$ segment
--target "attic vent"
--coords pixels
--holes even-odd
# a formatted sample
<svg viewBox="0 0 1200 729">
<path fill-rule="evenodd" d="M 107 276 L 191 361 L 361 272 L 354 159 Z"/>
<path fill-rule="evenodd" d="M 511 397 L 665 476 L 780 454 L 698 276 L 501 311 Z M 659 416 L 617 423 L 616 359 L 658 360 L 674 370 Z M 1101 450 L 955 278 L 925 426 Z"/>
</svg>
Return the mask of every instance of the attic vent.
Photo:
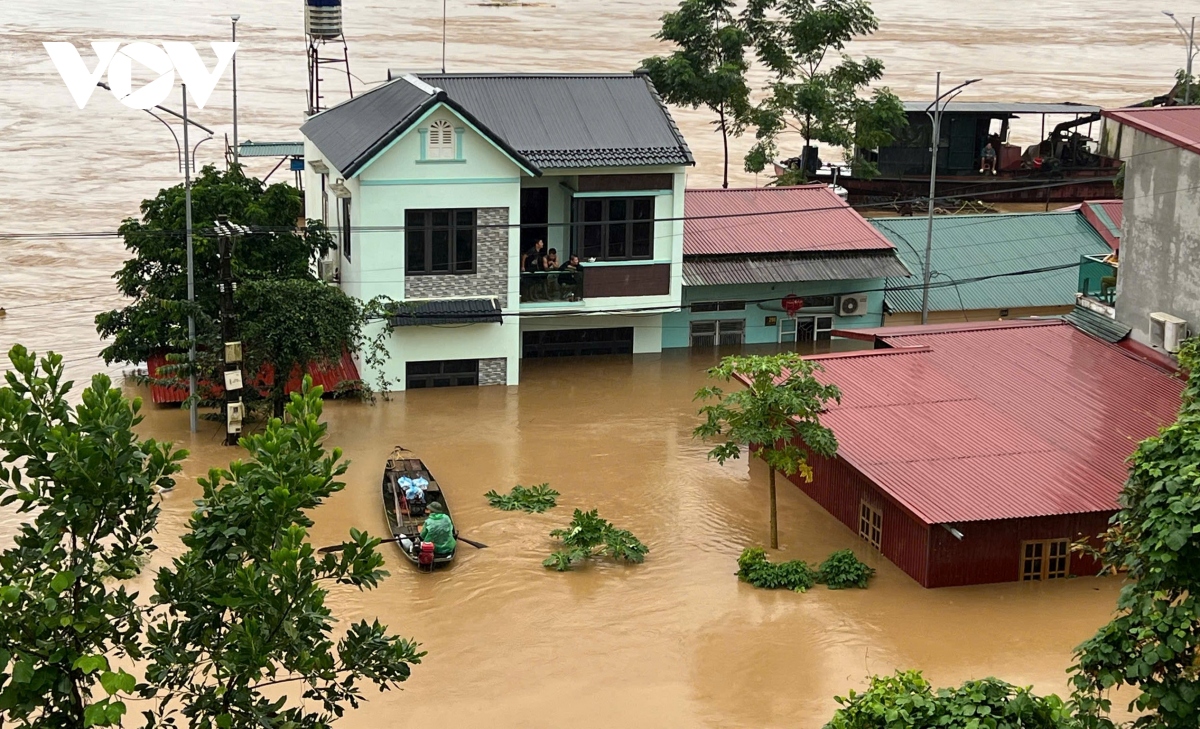
<svg viewBox="0 0 1200 729">
<path fill-rule="evenodd" d="M 433 121 L 429 128 L 428 145 L 428 152 L 427 157 L 431 159 L 455 159 L 455 143 L 453 130 L 450 123 L 445 120 Z"/>
</svg>

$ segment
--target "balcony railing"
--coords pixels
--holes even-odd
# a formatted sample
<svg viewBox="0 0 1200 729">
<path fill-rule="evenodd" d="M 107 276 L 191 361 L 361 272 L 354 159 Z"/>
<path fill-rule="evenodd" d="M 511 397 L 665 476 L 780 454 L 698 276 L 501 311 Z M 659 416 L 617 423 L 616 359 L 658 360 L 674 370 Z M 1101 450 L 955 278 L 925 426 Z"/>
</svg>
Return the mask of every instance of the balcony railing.
<svg viewBox="0 0 1200 729">
<path fill-rule="evenodd" d="M 520 303 L 555 302 L 578 302 L 583 300 L 584 271 L 579 269 L 574 271 L 553 271 L 530 273 L 522 273 L 520 277 Z"/>
<path fill-rule="evenodd" d="M 1081 257 L 1079 272 L 1078 292 L 1083 296 L 1110 306 L 1114 306 L 1118 267 L 1112 256 L 1096 255 L 1086 255 Z"/>
</svg>

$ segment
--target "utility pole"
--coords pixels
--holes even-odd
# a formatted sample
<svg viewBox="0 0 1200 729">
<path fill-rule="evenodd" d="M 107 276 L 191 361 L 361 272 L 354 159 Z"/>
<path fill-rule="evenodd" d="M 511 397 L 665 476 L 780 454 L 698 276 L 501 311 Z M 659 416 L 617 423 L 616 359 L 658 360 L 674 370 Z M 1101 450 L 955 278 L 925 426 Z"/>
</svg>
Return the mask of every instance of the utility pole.
<svg viewBox="0 0 1200 729">
<path fill-rule="evenodd" d="M 237 95 L 237 55 L 235 53 L 232 59 L 232 101 L 233 123 L 233 160 L 235 164 L 239 162 L 239 146 L 240 142 L 238 134 Z M 231 16 L 231 41 L 236 43 L 236 25 L 240 17 L 239 13 Z"/>
<path fill-rule="evenodd" d="M 196 374 L 195 370 L 196 346 L 195 318 L 192 309 L 195 302 L 194 285 L 193 238 L 192 203 L 191 198 L 191 152 L 188 138 L 187 97 L 186 84 L 182 84 L 183 118 L 183 146 L 185 180 L 187 285 L 187 293 L 189 305 L 188 321 L 189 343 L 189 420 L 191 433 L 196 433 L 198 428 L 198 403 L 196 397 Z"/>
<path fill-rule="evenodd" d="M 1195 40 L 1195 17 L 1193 16 L 1191 20 L 1191 27 L 1190 31 L 1184 28 L 1183 24 L 1177 19 L 1173 12 L 1167 11 L 1162 11 L 1164 15 L 1171 18 L 1177 27 L 1187 44 L 1187 59 L 1185 69 L 1185 82 L 1184 105 L 1190 105 L 1190 94 L 1192 82 L 1192 76 L 1193 60 L 1197 54 Z"/>
<path fill-rule="evenodd" d="M 935 100 L 925 109 L 932 123 L 931 138 L 931 155 L 930 188 L 928 201 L 927 238 L 923 266 L 923 277 L 921 319 L 922 324 L 928 323 L 928 299 L 932 272 L 931 263 L 934 212 L 936 195 L 936 179 L 940 141 L 941 117 L 944 110 L 951 100 L 967 86 L 982 80 L 978 79 L 969 80 L 944 93 L 940 93 L 940 70 L 936 75 Z"/>
<path fill-rule="evenodd" d="M 215 227 L 218 243 L 219 308 L 223 348 L 222 374 L 225 394 L 226 445 L 237 445 L 244 415 L 244 407 L 241 395 L 244 384 L 242 343 L 238 340 L 236 312 L 234 298 L 236 285 L 232 274 L 232 253 L 237 238 L 249 230 L 243 226 L 229 223 L 226 215 L 219 215 Z"/>
</svg>

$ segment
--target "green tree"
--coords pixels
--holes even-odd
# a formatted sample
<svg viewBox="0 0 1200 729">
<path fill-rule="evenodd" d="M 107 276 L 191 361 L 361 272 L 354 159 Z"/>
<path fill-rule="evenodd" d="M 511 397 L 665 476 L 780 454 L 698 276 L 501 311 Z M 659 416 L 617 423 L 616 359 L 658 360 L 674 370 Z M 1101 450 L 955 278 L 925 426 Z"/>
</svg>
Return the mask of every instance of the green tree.
<svg viewBox="0 0 1200 729">
<path fill-rule="evenodd" d="M 901 101 L 885 87 L 875 89 L 867 99 L 862 94 L 883 76 L 884 66 L 881 60 L 869 57 L 858 62 L 842 52 L 851 39 L 874 32 L 879 24 L 867 0 L 750 0 L 741 15 L 759 60 L 773 75 L 768 95 L 755 109 L 753 116 L 757 141 L 745 158 L 745 170 L 759 173 L 779 155 L 779 137 L 787 132 L 800 134 L 806 148 L 816 141 L 842 148 L 856 175 L 871 176 L 878 172 L 873 164 L 855 155 L 855 148 L 872 149 L 891 143 L 894 130 L 907 124 Z M 788 175 L 790 182 L 803 182 L 807 173 L 803 168 Z M 829 63 L 834 55 L 840 59 L 836 64 Z"/>
<path fill-rule="evenodd" d="M 300 190 L 282 183 L 267 186 L 258 179 L 244 176 L 239 166 L 223 172 L 209 165 L 193 182 L 194 262 L 195 317 L 199 320 L 215 321 L 218 314 L 218 270 L 217 241 L 210 231 L 218 215 L 228 214 L 230 222 L 252 226 L 260 231 L 242 238 L 233 255 L 234 275 L 240 281 L 295 279 L 312 279 L 309 266 L 333 247 L 333 239 L 322 223 L 310 220 L 296 228 L 305 211 Z M 186 348 L 188 312 L 184 188 L 180 185 L 161 190 L 157 196 L 141 203 L 142 220 L 126 219 L 118 230 L 132 256 L 114 276 L 119 292 L 134 300 L 128 306 L 99 314 L 95 319 L 99 335 L 112 341 L 100 352 L 106 361 L 144 362 L 155 351 Z"/>
<path fill-rule="evenodd" d="M 309 513 L 345 485 L 337 479 L 348 469 L 339 449 L 324 450 L 327 427 L 321 420 L 321 392 L 306 376 L 303 393 L 294 393 L 287 407 L 288 420 L 272 419 L 263 433 L 241 439 L 251 459 L 232 463 L 228 471 L 214 470 L 201 482 L 203 493 L 183 541 L 187 551 L 158 573 L 153 601 L 162 617 L 150 628 L 146 695 L 159 697 L 158 710 L 149 714 L 150 725 L 177 725 L 181 713 L 189 727 L 263 729 L 324 728 L 362 700 L 362 685 L 369 682 L 384 691 L 406 680 L 423 655 L 415 642 L 393 636 L 378 621 L 354 623 L 335 641 L 335 620 L 326 602 L 330 582 L 371 590 L 386 576 L 377 539 L 354 530 L 340 552 L 318 554 L 308 541 Z"/>
<path fill-rule="evenodd" d="M 837 442 L 832 430 L 820 424 L 819 415 L 830 400 L 841 402 L 838 386 L 822 384 L 813 374 L 822 368 L 794 352 L 768 356 L 728 356 L 708 371 L 709 377 L 728 383 L 736 377 L 745 384 L 746 388 L 727 393 L 717 385 L 699 388 L 694 399 L 698 401 L 716 401 L 699 409 L 705 421 L 694 430 L 693 437 L 724 440 L 707 454 L 722 465 L 729 459 L 739 459 L 741 447 L 751 447 L 769 467 L 770 547 L 778 550 L 778 532 L 775 475 L 777 470 L 789 476 L 798 473 L 811 480 L 812 470 L 807 461 L 808 451 L 827 458 L 836 454 Z"/>
<path fill-rule="evenodd" d="M 80 727 L 118 724 L 127 709 L 118 694 L 134 691 L 134 677 L 112 667 L 111 660 L 141 658 L 142 610 L 122 582 L 136 575 L 154 546 L 150 538 L 157 520 L 156 487 L 171 486 L 185 452 L 172 452 L 169 444 L 139 439 L 131 430 L 141 421 L 139 400 L 127 401 L 105 375 L 95 375 L 76 408 L 65 399 L 73 383 L 63 380 L 62 357 L 52 353 L 40 360 L 18 344 L 8 353 L 12 365 L 0 390 L 0 505 L 17 505 L 17 514 L 32 514 L 34 519 L 19 526 L 13 546 L 0 553 L 0 722 L 27 727 Z M 107 696 L 96 701 L 92 693 L 99 683 Z"/>
<path fill-rule="evenodd" d="M 1108 693 L 1113 687 L 1129 686 L 1138 692 L 1130 707 L 1146 713 L 1134 726 L 1171 729 L 1200 726 L 1200 340 L 1192 339 L 1180 352 L 1180 362 L 1190 374 L 1177 420 L 1138 446 L 1130 459 L 1130 473 L 1120 498 L 1121 509 L 1113 518 L 1099 551 L 1104 563 L 1115 570 L 1127 570 L 1131 581 L 1120 593 L 1115 617 L 1078 648 L 1072 678 L 1080 715 L 1088 727 L 1110 727 Z"/>
<path fill-rule="evenodd" d="M 362 342 L 363 312 L 358 303 L 335 286 L 307 279 L 250 281 L 237 291 L 240 334 L 246 358 L 244 365 L 247 372 L 260 372 L 267 364 L 274 367 L 274 379 L 267 396 L 277 417 L 282 416 L 288 399 L 286 385 L 294 371 L 314 362 L 320 363 L 337 362 L 345 350 L 356 350 Z"/>
<path fill-rule="evenodd" d="M 918 671 L 898 671 L 892 676 L 872 676 L 867 690 L 860 692 L 850 691 L 847 697 L 835 697 L 840 706 L 824 729 L 985 729 L 1076 729 L 1079 725 L 1072 716 L 1069 707 L 1057 696 L 1038 697 L 1028 687 L 1018 687 L 994 678 L 968 681 L 955 688 L 933 689 Z"/>
<path fill-rule="evenodd" d="M 658 92 L 670 103 L 695 109 L 704 106 L 717 115 L 714 125 L 722 137 L 724 154 L 723 187 L 728 187 L 729 137 L 741 135 L 744 123 L 751 110 L 750 91 L 746 78 L 749 65 L 746 53 L 749 37 L 732 13 L 733 0 L 682 0 L 677 11 L 662 15 L 662 29 L 653 37 L 676 44 L 677 49 L 667 56 L 644 59 L 643 65 Z"/>
</svg>

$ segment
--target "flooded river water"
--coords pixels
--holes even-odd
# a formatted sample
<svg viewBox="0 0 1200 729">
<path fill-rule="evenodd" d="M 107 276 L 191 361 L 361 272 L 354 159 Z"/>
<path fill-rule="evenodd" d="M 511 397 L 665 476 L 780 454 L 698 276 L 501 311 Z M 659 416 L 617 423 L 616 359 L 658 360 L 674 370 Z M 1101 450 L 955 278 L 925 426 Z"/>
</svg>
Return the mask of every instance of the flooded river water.
<svg viewBox="0 0 1200 729">
<path fill-rule="evenodd" d="M 339 618 L 375 618 L 422 642 L 429 655 L 402 692 L 378 696 L 345 723 L 354 728 L 397 723 L 459 727 L 728 727 L 820 727 L 835 708 L 833 696 L 861 686 L 869 674 L 916 666 L 941 685 L 990 674 L 1063 694 L 1072 649 L 1106 619 L 1119 591 L 1119 580 L 1088 578 L 1046 583 L 925 590 L 787 482 L 780 487 L 781 557 L 818 562 L 834 550 L 850 547 L 879 571 L 868 590 L 762 591 L 737 582 L 735 559 L 745 545 L 765 543 L 767 521 L 766 472 L 759 462 L 708 463 L 703 445 L 690 437 L 697 420 L 691 398 L 716 356 L 673 354 L 525 362 L 520 387 L 411 391 L 374 407 L 348 402 L 329 402 L 330 441 L 353 459 L 344 490 L 316 513 L 313 542 L 334 544 L 352 527 L 386 535 L 379 488 L 383 458 L 398 443 L 419 453 L 444 487 L 461 533 L 490 546 L 484 551 L 461 546 L 451 569 L 421 576 L 388 545 L 383 545 L 392 577 L 372 593 L 341 590 L 330 600 Z M 560 575 L 539 565 L 554 546 L 547 533 L 566 522 L 575 508 L 595 509 L 651 546 L 646 563 L 632 567 L 598 564 Z M 191 445 L 188 477 L 233 458 L 212 426 L 191 440 L 178 410 L 154 410 L 143 429 Z M 546 482 L 562 493 L 559 507 L 541 515 L 501 512 L 486 505 L 484 491 Z M 177 540 L 199 491 L 190 478 L 165 499 L 159 562 L 181 550 Z"/>
<path fill-rule="evenodd" d="M 916 666 L 941 685 L 990 674 L 1062 693 L 1071 648 L 1105 621 L 1120 585 L 1114 580 L 1081 579 L 1048 584 L 924 590 L 885 560 L 869 554 L 851 533 L 793 488 L 781 488 L 782 556 L 818 560 L 837 548 L 853 547 L 880 570 L 869 591 L 766 593 L 738 584 L 732 573 L 738 550 L 765 537 L 764 471 L 743 461 L 719 468 L 689 436 L 695 420 L 691 394 L 703 380 L 704 356 L 672 355 L 525 363 L 520 387 L 408 393 L 375 407 L 330 402 L 331 440 L 354 460 L 346 489 L 316 514 L 315 542 L 335 542 L 352 526 L 383 532 L 377 485 L 383 455 L 398 442 L 420 452 L 444 482 L 463 533 L 491 545 L 486 551 L 465 550 L 452 571 L 421 578 L 396 559 L 393 578 L 374 593 L 338 592 L 334 601 L 340 618 L 379 617 L 402 633 L 418 638 L 431 653 L 404 691 L 375 699 L 344 723 L 353 728 L 399 723 L 461 727 L 817 727 L 834 709 L 833 697 L 878 672 Z M 125 257 L 119 242 L 108 233 L 146 197 L 179 180 L 171 137 L 159 124 L 99 91 L 85 110 L 77 110 L 40 45 L 45 40 L 225 39 L 229 13 L 240 13 L 239 93 L 241 137 L 260 141 L 296 139 L 304 105 L 305 73 L 300 0 L 215 0 L 201 4 L 111 0 L 6 3 L 0 30 L 0 303 L 0 351 L 16 342 L 63 353 L 77 380 L 104 369 L 92 324 L 95 313 L 120 304 L 109 277 Z M 1124 0 L 1021 0 L 968 6 L 948 0 L 877 0 L 881 31 L 850 50 L 883 58 L 889 84 L 904 98 L 928 98 L 935 69 L 951 80 L 984 77 L 965 98 L 1122 104 L 1164 92 L 1185 51 L 1158 6 Z M 447 67 L 454 70 L 622 71 L 660 50 L 651 36 L 671 0 L 550 0 L 503 5 L 449 0 Z M 431 0 L 346 1 L 346 28 L 353 72 L 366 83 L 380 81 L 390 66 L 425 71 L 440 65 L 441 4 Z M 653 548 L 645 566 L 600 566 L 565 575 L 547 573 L 538 563 L 551 547 L 546 534 L 576 507 L 592 508 L 638 535 Z M 153 410 L 144 429 L 191 448 L 190 476 L 232 457 L 211 427 L 192 439 L 180 410 Z M 533 517 L 489 510 L 483 491 L 546 481 L 563 493 L 563 508 Z M 697 157 L 692 186 L 720 183 L 720 144 L 704 111 L 678 110 L 675 115 Z M 160 539 L 164 558 L 173 555 L 197 486 L 186 480 L 166 501 Z M 223 135 L 229 129 L 228 74 L 197 118 Z M 199 147 L 200 164 L 221 160 L 218 140 Z M 332 72 L 325 82 L 331 101 L 342 97 Z M 1183 17 L 1200 9 L 1190 0 L 1172 8 Z M 763 182 L 738 171 L 736 184 Z M 735 161 L 750 140 L 733 142 Z"/>
</svg>

